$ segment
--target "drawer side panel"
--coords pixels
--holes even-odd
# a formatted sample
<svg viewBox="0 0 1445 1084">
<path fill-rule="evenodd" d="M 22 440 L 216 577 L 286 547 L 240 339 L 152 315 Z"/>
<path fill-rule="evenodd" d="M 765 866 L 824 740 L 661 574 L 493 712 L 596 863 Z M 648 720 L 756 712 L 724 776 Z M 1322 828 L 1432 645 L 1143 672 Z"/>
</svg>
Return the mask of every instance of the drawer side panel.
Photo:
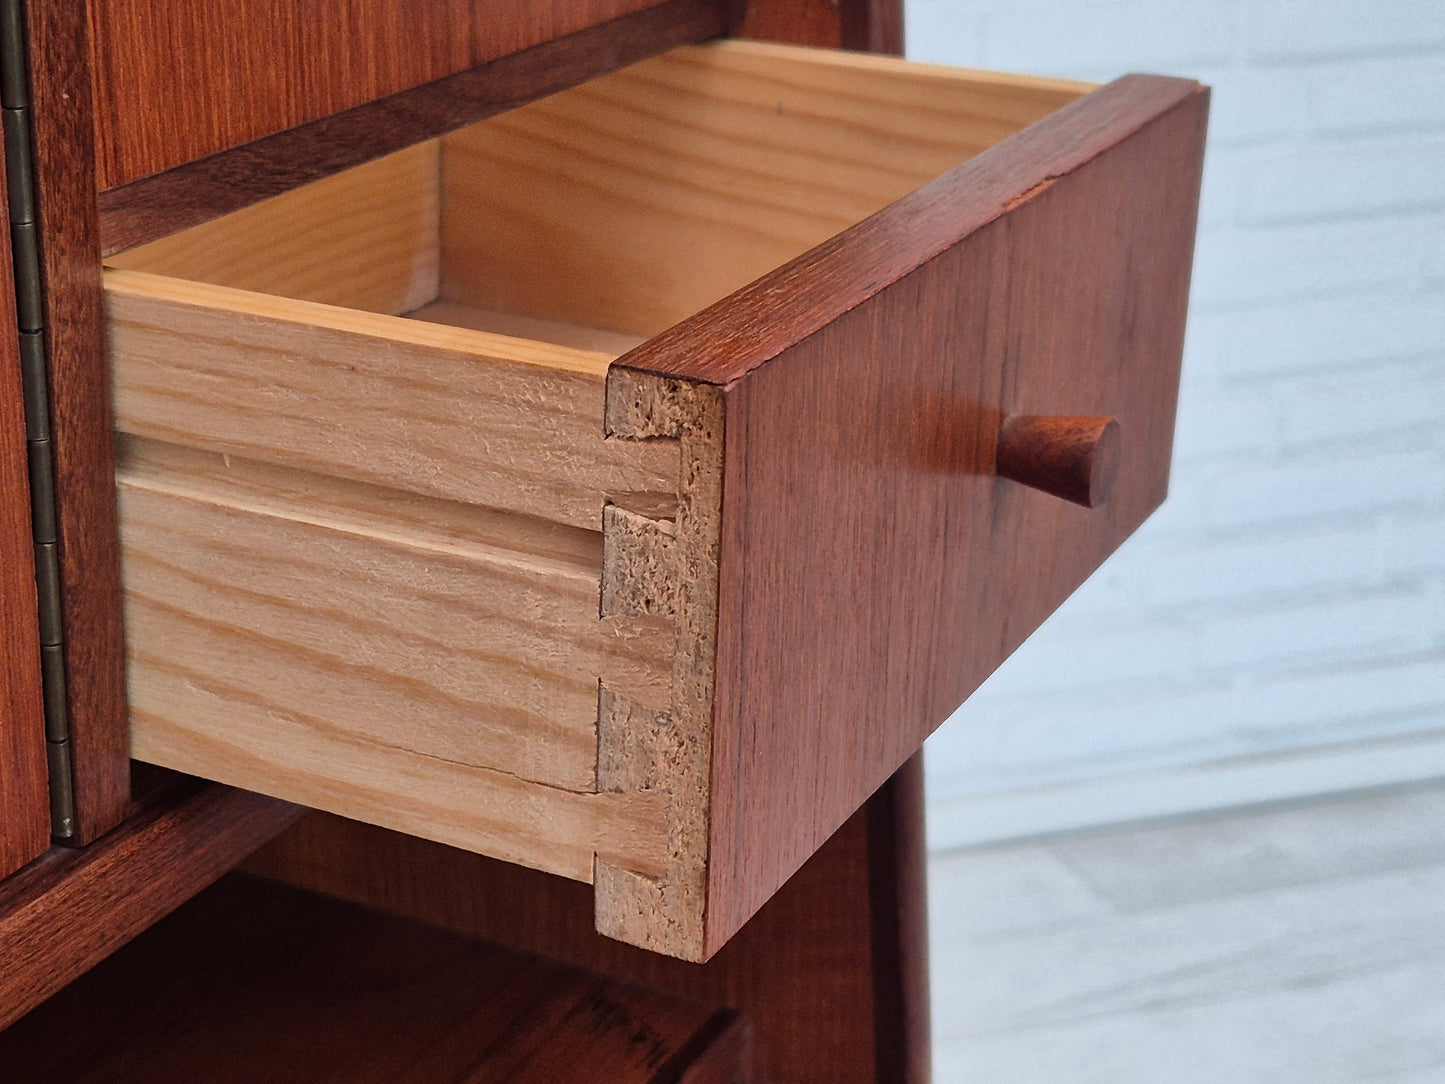
<svg viewBox="0 0 1445 1084">
<path fill-rule="evenodd" d="M 613 494 L 675 492 L 677 471 L 676 447 L 665 442 L 613 444 L 602 437 L 603 375 L 610 356 L 162 277 L 119 269 L 106 275 L 117 428 L 123 433 L 219 452 L 600 530 L 603 503 Z"/>
<path fill-rule="evenodd" d="M 653 878 L 667 870 L 667 797 L 642 787 L 615 787 L 599 774 L 598 717 L 603 688 L 647 711 L 667 705 L 672 682 L 672 623 L 646 615 L 598 619 L 601 534 L 541 520 L 224 455 L 126 437 L 118 476 L 133 751 L 135 758 L 590 882 L 598 860 Z"/>
</svg>

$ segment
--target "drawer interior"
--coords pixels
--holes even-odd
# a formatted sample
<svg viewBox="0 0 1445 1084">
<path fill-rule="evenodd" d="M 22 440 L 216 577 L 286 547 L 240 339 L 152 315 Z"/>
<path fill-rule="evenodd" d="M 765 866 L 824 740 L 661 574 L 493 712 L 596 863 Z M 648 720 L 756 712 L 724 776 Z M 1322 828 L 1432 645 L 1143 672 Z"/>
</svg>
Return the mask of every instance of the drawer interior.
<svg viewBox="0 0 1445 1084">
<path fill-rule="evenodd" d="M 666 745 L 694 629 L 676 615 L 677 572 L 654 569 L 632 531 L 668 538 L 690 482 L 678 439 L 607 437 L 604 422 L 608 366 L 627 350 L 821 243 L 1091 89 L 1081 84 L 959 71 L 818 50 L 734 42 L 678 50 L 109 259 L 106 280 L 115 397 L 133 744 L 135 757 L 589 882 L 604 865 L 644 878 L 675 878 L 680 854 L 707 854 L 689 835 L 706 798 L 677 813 L 678 763 L 702 763 L 687 786 L 706 788 L 706 751 Z M 626 599 L 609 604 L 608 565 L 629 565 Z M 608 932 L 653 945 L 623 921 Z"/>
<path fill-rule="evenodd" d="M 624 351 L 810 249 L 1089 90 L 1084 84 L 926 66 L 879 57 L 742 42 L 686 47 L 110 259 L 110 265 L 205 283 L 616 353 Z"/>
</svg>

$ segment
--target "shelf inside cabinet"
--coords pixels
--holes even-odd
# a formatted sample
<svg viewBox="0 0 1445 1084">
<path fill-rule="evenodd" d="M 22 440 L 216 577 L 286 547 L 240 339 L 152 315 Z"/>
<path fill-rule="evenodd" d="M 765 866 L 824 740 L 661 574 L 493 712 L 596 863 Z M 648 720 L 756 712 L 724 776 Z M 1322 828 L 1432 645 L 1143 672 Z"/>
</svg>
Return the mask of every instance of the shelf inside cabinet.
<svg viewBox="0 0 1445 1084">
<path fill-rule="evenodd" d="M 737 1012 L 624 982 L 384 913 L 235 873 L 203 893 L 0 1034 L 0 1080 L 76 1084 L 205 1080 L 214 1084 L 257 1081 L 324 1082 L 536 1081 L 687 1082 L 729 1082 L 745 1079 L 751 1032 Z"/>
</svg>

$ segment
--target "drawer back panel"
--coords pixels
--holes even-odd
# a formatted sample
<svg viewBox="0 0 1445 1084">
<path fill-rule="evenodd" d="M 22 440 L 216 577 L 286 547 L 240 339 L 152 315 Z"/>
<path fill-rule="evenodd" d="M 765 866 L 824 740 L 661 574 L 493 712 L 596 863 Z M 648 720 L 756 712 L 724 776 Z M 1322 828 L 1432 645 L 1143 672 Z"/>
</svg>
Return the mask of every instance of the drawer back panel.
<svg viewBox="0 0 1445 1084">
<path fill-rule="evenodd" d="M 443 137 L 442 297 L 472 304 L 651 336 L 684 319 L 863 219 L 1077 97 L 1084 85 L 963 71 L 800 49 L 739 42 L 725 48 L 683 47 Z"/>
</svg>

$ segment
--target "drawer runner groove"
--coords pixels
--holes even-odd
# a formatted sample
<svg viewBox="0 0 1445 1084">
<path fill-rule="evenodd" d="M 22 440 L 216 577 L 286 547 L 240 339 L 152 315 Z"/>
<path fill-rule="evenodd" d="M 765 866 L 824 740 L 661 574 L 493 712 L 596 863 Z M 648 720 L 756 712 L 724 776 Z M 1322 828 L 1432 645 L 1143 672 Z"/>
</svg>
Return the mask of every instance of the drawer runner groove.
<svg viewBox="0 0 1445 1084">
<path fill-rule="evenodd" d="M 168 656 L 180 666 L 207 656 L 279 703 L 323 704 L 359 742 L 413 730 L 418 753 L 496 768 L 532 781 L 575 791 L 595 791 L 598 680 L 643 705 L 666 706 L 671 678 L 672 624 L 661 618 L 599 618 L 597 602 L 603 540 L 598 533 L 243 460 L 134 439 L 123 440 L 118 484 L 124 516 L 125 584 L 136 644 L 150 645 L 146 657 L 135 656 L 137 706 L 149 702 L 145 681 Z M 157 642 L 168 643 L 169 656 L 153 650 Z"/>
</svg>

